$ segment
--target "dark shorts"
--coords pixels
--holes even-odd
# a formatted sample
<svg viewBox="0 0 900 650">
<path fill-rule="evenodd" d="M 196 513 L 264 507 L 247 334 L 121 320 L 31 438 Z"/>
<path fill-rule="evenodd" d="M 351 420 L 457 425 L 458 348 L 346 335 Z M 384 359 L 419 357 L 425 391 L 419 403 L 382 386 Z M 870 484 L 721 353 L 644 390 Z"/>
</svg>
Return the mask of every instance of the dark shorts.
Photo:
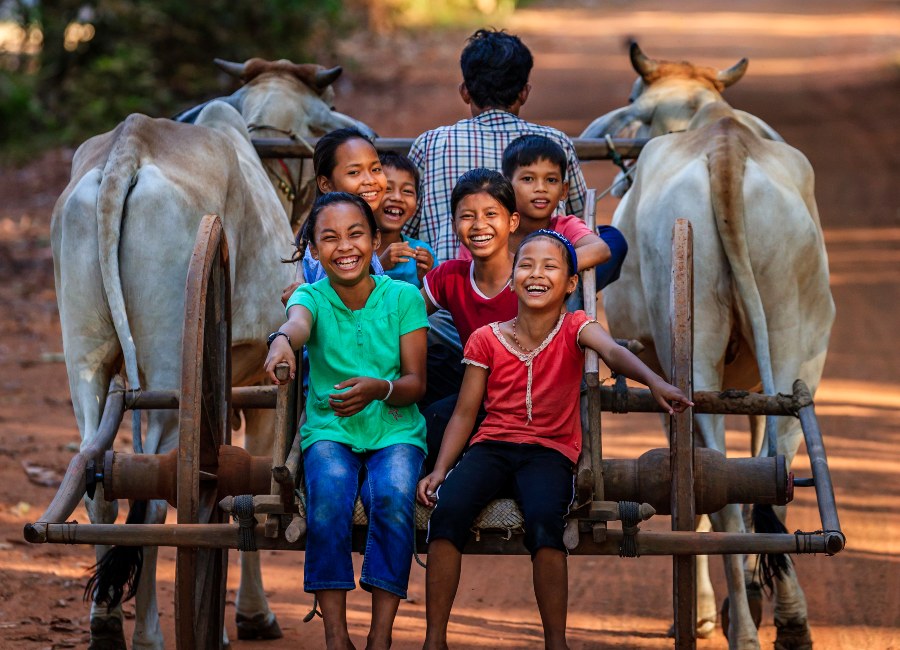
<svg viewBox="0 0 900 650">
<path fill-rule="evenodd" d="M 566 523 L 565 519 L 574 497 L 574 465 L 558 451 L 538 445 L 497 442 L 479 442 L 471 446 L 437 491 L 438 500 L 429 523 L 428 540 L 447 539 L 462 551 L 469 538 L 471 526 L 484 507 L 501 494 L 510 492 L 522 511 L 524 518 L 525 546 L 533 556 L 540 548 L 552 548 L 566 552 L 562 537 Z"/>
<path fill-rule="evenodd" d="M 429 405 L 422 413 L 426 423 L 427 456 L 422 469 L 426 474 L 431 472 L 436 462 L 442 443 L 444 433 L 455 409 L 459 397 L 457 393 L 436 401 Z M 473 429 L 469 437 L 478 429 L 487 415 L 482 404 L 479 409 Z"/>
<path fill-rule="evenodd" d="M 621 232 L 612 226 L 600 225 L 597 229 L 598 235 L 609 247 L 612 256 L 608 261 L 595 267 L 596 277 L 596 287 L 599 291 L 618 278 L 628 250 L 627 242 Z"/>
</svg>

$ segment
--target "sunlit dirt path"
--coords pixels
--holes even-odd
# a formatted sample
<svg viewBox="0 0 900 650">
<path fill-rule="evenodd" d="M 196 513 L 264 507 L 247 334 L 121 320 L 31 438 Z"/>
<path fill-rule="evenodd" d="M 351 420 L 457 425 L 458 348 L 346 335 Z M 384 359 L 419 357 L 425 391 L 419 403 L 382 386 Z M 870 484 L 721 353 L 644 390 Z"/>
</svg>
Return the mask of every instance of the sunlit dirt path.
<svg viewBox="0 0 900 650">
<path fill-rule="evenodd" d="M 826 369 L 817 400 L 848 546 L 837 558 L 802 556 L 796 562 L 809 602 L 816 648 L 900 648 L 900 352 L 897 345 L 900 297 L 900 126 L 900 11 L 894 2 L 790 4 L 762 0 L 726 5 L 708 2 L 669 3 L 640 1 L 625 3 L 581 2 L 577 8 L 534 8 L 518 12 L 506 25 L 524 38 L 536 57 L 532 95 L 522 115 L 577 135 L 594 117 L 624 103 L 633 77 L 622 43 L 635 36 L 649 56 L 690 60 L 725 68 L 743 56 L 750 57 L 750 72 L 725 97 L 734 105 L 762 117 L 809 157 L 817 174 L 817 197 L 830 257 L 832 288 L 838 311 Z M 62 473 L 78 439 L 62 364 L 52 360 L 61 347 L 48 244 L 50 209 L 65 182 L 69 152 L 56 152 L 23 170 L 0 172 L 0 300 L 4 305 L 0 325 L 0 648 L 84 647 L 89 609 L 80 602 L 85 570 L 94 556 L 88 548 L 55 546 L 31 547 L 21 542 L 21 526 L 45 508 L 55 490 L 28 482 L 22 463 L 40 465 Z M 354 58 L 338 91 L 338 107 L 367 121 L 382 135 L 413 136 L 427 128 L 466 117 L 457 93 L 458 53 L 467 33 L 452 31 L 412 38 L 403 34 L 379 41 L 358 38 L 342 48 Z M 578 557 L 570 560 L 569 637 L 572 648 L 665 648 L 671 616 L 671 561 L 667 558 Z M 543 646 L 526 557 L 468 557 L 450 632 L 454 648 L 538 648 Z M 280 552 L 265 557 L 265 582 L 286 637 L 258 648 L 324 648 L 321 622 L 301 623 L 313 600 L 302 592 L 302 554 Z M 657 418 L 635 414 L 604 417 L 604 451 L 611 457 L 631 457 L 665 443 Z M 424 630 L 424 571 L 414 565 L 410 602 L 402 604 L 395 629 L 395 648 L 419 647 Z M 160 552 L 159 597 L 167 643 L 173 648 L 173 551 Z M 812 494 L 800 491 L 789 516 L 789 529 L 816 530 L 819 526 Z M 349 621 L 358 648 L 363 646 L 370 612 L 366 595 L 358 590 L 350 595 Z M 589 163 L 585 169 L 591 185 L 604 189 L 615 173 L 610 163 Z M 747 454 L 748 439 L 742 419 L 729 419 L 731 453 Z M 760 634 L 763 647 L 770 647 L 774 636 L 770 604 Z M 725 594 L 720 560 L 710 562 L 718 594 Z M 727 647 L 719 632 L 697 645 L 707 649 Z M 599 207 L 601 220 L 610 220 L 616 201 L 604 198 Z M 231 600 L 239 578 L 233 554 L 229 579 Z M 802 448 L 794 472 L 808 476 Z M 228 607 L 226 627 L 234 639 L 233 608 Z M 117 445 L 131 447 L 125 428 Z M 668 520 L 660 517 L 651 528 L 667 528 Z M 83 508 L 74 517 L 87 521 Z"/>
</svg>

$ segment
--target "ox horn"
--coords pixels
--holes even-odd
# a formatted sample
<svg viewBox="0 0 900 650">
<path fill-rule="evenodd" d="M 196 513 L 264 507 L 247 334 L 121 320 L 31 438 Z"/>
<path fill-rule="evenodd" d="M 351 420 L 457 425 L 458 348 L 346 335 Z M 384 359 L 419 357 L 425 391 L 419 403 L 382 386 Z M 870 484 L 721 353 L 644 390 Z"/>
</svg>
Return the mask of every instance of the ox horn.
<svg viewBox="0 0 900 650">
<path fill-rule="evenodd" d="M 636 41 L 632 41 L 630 45 L 630 57 L 633 68 L 645 81 L 655 73 L 659 65 L 657 61 L 646 56 L 642 51 Z"/>
<path fill-rule="evenodd" d="M 215 58 L 214 63 L 222 70 L 230 75 L 239 79 L 242 79 L 246 68 L 246 63 L 241 63 L 231 62 L 217 58 Z"/>
<path fill-rule="evenodd" d="M 741 60 L 731 67 L 726 70 L 717 72 L 717 81 L 723 84 L 723 87 L 727 87 L 735 83 L 743 77 L 746 72 L 748 65 L 748 58 L 742 58 Z"/>
<path fill-rule="evenodd" d="M 319 90 L 323 90 L 336 81 L 342 73 L 342 66 L 336 66 L 333 68 L 320 70 L 316 72 L 315 79 L 315 85 Z"/>
</svg>

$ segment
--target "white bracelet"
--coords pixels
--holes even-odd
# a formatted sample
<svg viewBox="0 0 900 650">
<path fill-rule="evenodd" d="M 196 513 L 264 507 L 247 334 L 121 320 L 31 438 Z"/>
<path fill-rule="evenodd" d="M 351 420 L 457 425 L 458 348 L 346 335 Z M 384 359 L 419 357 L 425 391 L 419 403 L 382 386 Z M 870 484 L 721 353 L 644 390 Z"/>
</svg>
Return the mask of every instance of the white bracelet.
<svg viewBox="0 0 900 650">
<path fill-rule="evenodd" d="M 390 397 L 394 388 L 393 383 L 391 380 L 385 379 L 388 383 L 389 384 L 389 388 L 387 393 L 385 397 L 380 401 L 384 402 L 388 402 L 387 401 Z"/>
</svg>

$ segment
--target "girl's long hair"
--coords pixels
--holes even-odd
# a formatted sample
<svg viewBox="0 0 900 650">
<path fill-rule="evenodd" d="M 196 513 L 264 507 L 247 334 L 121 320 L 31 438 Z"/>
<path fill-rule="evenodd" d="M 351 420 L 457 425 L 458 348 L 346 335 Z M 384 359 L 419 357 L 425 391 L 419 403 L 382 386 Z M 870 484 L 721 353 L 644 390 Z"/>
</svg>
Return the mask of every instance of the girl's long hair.
<svg viewBox="0 0 900 650">
<path fill-rule="evenodd" d="M 361 197 L 347 192 L 329 192 L 318 196 L 313 205 L 312 209 L 303 226 L 297 235 L 295 243 L 296 250 L 292 258 L 287 262 L 301 262 L 311 241 L 314 243 L 314 237 L 315 227 L 321 212 L 327 207 L 341 203 L 349 203 L 358 208 L 364 215 L 373 237 L 377 234 L 378 226 L 371 208 Z"/>
<path fill-rule="evenodd" d="M 455 217 L 457 208 L 462 199 L 468 196 L 480 193 L 486 193 L 496 200 L 510 214 L 516 212 L 516 204 L 515 193 L 510 181 L 499 172 L 485 168 L 476 168 L 464 173 L 458 180 L 451 193 L 451 214 Z"/>
</svg>

